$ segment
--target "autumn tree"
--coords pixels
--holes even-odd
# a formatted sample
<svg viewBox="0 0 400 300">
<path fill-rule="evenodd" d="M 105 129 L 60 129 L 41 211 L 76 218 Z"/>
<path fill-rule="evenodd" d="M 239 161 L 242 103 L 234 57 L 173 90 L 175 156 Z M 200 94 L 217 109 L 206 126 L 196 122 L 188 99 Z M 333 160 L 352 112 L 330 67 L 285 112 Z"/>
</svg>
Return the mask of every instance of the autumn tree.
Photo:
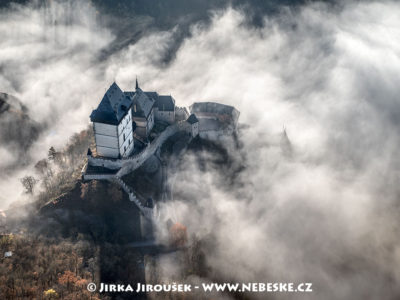
<svg viewBox="0 0 400 300">
<path fill-rule="evenodd" d="M 78 279 L 74 273 L 68 270 L 67 270 L 58 278 L 58 282 L 62 285 L 66 285 L 68 289 L 72 283 L 73 285 Z"/>
<path fill-rule="evenodd" d="M 89 184 L 87 183 L 81 183 L 81 198 L 84 199 L 88 193 L 89 189 Z"/>
<path fill-rule="evenodd" d="M 0 299 L 93 299 L 97 299 L 93 294 L 88 292 L 86 288 L 88 281 L 97 281 L 96 272 L 93 277 L 84 263 L 83 258 L 87 259 L 94 257 L 94 270 L 96 270 L 96 257 L 95 250 L 89 242 L 85 243 L 74 244 L 67 241 L 60 242 L 53 240 L 45 239 L 37 237 L 31 238 L 20 236 L 15 237 L 11 236 L 5 236 L 0 239 L 0 249 L 2 253 L 9 249 L 9 245 L 11 241 L 15 259 L 4 259 L 0 263 Z M 1 249 L 1 245 L 6 246 Z"/>
<path fill-rule="evenodd" d="M 185 226 L 178 222 L 174 224 L 169 228 L 169 233 L 170 245 L 174 246 L 175 247 L 180 247 L 184 246 L 187 242 L 187 230 Z"/>
<path fill-rule="evenodd" d="M 53 289 L 49 289 L 45 291 L 44 294 L 45 298 L 48 299 L 57 299 L 58 297 L 58 296 L 57 292 Z"/>
<path fill-rule="evenodd" d="M 67 293 L 71 293 L 74 289 L 75 283 L 79 280 L 75 275 L 74 273 L 68 270 L 63 273 L 63 274 L 59 276 L 58 281 L 58 283 L 62 286 L 66 289 Z M 63 290 L 61 295 L 63 298 Z"/>
</svg>

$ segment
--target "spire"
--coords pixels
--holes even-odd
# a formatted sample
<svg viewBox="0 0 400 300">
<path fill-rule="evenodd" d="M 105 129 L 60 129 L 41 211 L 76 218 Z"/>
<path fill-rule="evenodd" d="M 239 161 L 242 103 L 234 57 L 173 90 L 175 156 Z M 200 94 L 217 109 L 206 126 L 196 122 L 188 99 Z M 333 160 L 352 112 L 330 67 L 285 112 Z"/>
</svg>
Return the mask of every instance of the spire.
<svg viewBox="0 0 400 300">
<path fill-rule="evenodd" d="M 136 87 L 135 87 L 137 91 L 139 88 L 139 86 L 137 76 L 136 78 Z"/>
<path fill-rule="evenodd" d="M 288 158 L 292 156 L 293 152 L 293 148 L 290 140 L 288 137 L 286 129 L 286 126 L 283 126 L 283 131 L 281 137 L 280 145 L 284 156 L 288 157 Z"/>
</svg>

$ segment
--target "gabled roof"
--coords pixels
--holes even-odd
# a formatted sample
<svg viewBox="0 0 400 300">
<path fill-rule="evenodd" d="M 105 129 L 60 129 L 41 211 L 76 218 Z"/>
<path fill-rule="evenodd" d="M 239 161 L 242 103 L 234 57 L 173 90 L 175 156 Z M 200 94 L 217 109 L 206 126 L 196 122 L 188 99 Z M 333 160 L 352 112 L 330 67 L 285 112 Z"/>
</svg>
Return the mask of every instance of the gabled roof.
<svg viewBox="0 0 400 300">
<path fill-rule="evenodd" d="M 90 116 L 92 122 L 106 123 L 107 124 L 118 125 L 120 121 L 128 111 L 131 103 L 129 98 L 125 95 L 115 82 L 114 82 L 107 91 L 103 97 L 97 109 L 93 110 Z"/>
<path fill-rule="evenodd" d="M 186 121 L 191 124 L 193 124 L 199 122 L 199 121 L 195 115 L 196 114 L 191 114 L 187 120 Z"/>
<path fill-rule="evenodd" d="M 114 110 L 115 112 L 117 109 L 117 107 L 120 102 L 125 98 L 123 93 L 122 91 L 116 83 L 114 82 L 107 91 L 104 97 L 106 97 L 109 99 L 110 103 Z"/>
<path fill-rule="evenodd" d="M 136 109 L 137 113 L 135 114 L 133 108 L 133 115 L 138 117 L 147 117 L 150 112 L 152 107 L 157 107 L 161 111 L 174 111 L 175 107 L 175 101 L 172 96 L 163 95 L 159 95 L 156 91 L 142 91 L 138 85 L 138 81 L 136 80 L 136 92 L 125 92 L 125 94 L 131 97 L 133 106 L 136 102 L 137 106 Z"/>
<path fill-rule="evenodd" d="M 175 101 L 172 96 L 160 95 L 156 92 L 143 92 L 140 88 L 136 79 L 136 91 L 131 91 L 123 92 L 115 82 L 109 88 L 102 99 L 97 109 L 93 110 L 90 116 L 91 122 L 96 122 L 117 125 L 128 111 L 131 106 L 132 108 L 132 115 L 135 117 L 142 117 L 147 119 L 153 107 L 157 107 L 161 111 L 174 111 L 175 107 Z"/>
<path fill-rule="evenodd" d="M 174 111 L 175 105 L 175 100 L 172 96 L 168 95 L 160 95 L 156 92 L 144 92 L 147 96 L 155 101 L 155 107 L 157 107 L 159 111 Z"/>
<path fill-rule="evenodd" d="M 145 92 L 147 91 L 143 92 L 150 98 L 154 100 L 156 102 L 158 98 L 158 96 L 159 96 L 157 92 Z"/>
<path fill-rule="evenodd" d="M 175 100 L 171 97 L 173 96 L 163 95 L 159 95 L 156 104 L 158 108 L 159 111 L 174 111 L 175 105 Z"/>
<path fill-rule="evenodd" d="M 132 115 L 136 117 L 143 117 L 147 118 L 149 115 L 154 105 L 154 100 L 147 96 L 145 92 L 144 92 L 139 88 L 134 92 L 125 92 L 124 94 L 130 98 L 133 108 L 136 104 L 136 112 L 134 107 L 132 110 Z"/>
</svg>

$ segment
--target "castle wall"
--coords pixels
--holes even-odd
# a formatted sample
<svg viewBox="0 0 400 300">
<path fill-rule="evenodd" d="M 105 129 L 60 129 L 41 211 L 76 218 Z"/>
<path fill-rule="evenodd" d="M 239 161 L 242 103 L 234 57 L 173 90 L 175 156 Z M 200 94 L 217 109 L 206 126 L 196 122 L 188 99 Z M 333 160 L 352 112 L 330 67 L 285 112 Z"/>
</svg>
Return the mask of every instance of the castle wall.
<svg viewBox="0 0 400 300">
<path fill-rule="evenodd" d="M 199 132 L 199 136 L 204 139 L 207 139 L 213 141 L 217 141 L 228 140 L 231 138 L 232 134 L 234 131 L 233 129 L 229 129 L 227 130 L 208 130 L 204 131 L 200 130 Z"/>
<path fill-rule="evenodd" d="M 184 130 L 188 133 L 193 137 L 196 137 L 199 133 L 199 123 L 197 122 L 193 124 L 191 124 L 187 122 L 185 122 L 184 125 Z"/>
<path fill-rule="evenodd" d="M 237 125 L 240 113 L 237 109 L 234 108 L 232 112 L 232 119 L 235 129 L 237 126 Z"/>
<path fill-rule="evenodd" d="M 95 132 L 99 134 L 111 136 L 117 136 L 117 126 L 115 125 L 104 124 L 104 123 L 93 122 Z"/>
<path fill-rule="evenodd" d="M 96 147 L 97 154 L 100 156 L 116 158 L 119 156 L 119 151 L 117 133 L 117 126 L 113 125 L 106 124 L 94 122 L 93 125 Z"/>
<path fill-rule="evenodd" d="M 88 157 L 88 163 L 93 166 L 99 166 L 108 168 L 113 170 L 121 168 L 122 164 L 122 160 L 118 159 L 114 160 L 110 159 L 105 159 L 97 157 L 89 156 Z"/>
<path fill-rule="evenodd" d="M 86 180 L 105 180 L 112 179 L 114 176 L 114 174 L 83 174 L 83 179 Z"/>
<path fill-rule="evenodd" d="M 192 125 L 192 137 L 196 137 L 199 133 L 199 124 L 198 122 L 193 124 Z"/>
<path fill-rule="evenodd" d="M 96 145 L 101 147 L 114 148 L 117 150 L 118 150 L 118 141 L 117 137 L 113 136 L 101 135 L 96 133 Z"/>
<path fill-rule="evenodd" d="M 138 127 L 140 126 L 136 127 L 135 133 L 138 135 L 143 138 L 147 138 L 147 128 L 145 127 Z"/>
<path fill-rule="evenodd" d="M 155 120 L 157 121 L 161 121 L 166 122 L 170 124 L 174 123 L 175 119 L 175 108 L 174 111 L 159 111 L 159 109 L 157 108 L 155 108 Z"/>
<path fill-rule="evenodd" d="M 135 133 L 141 137 L 143 138 L 147 138 L 147 137 L 154 125 L 154 110 L 152 110 L 149 115 L 148 119 L 136 117 L 132 117 L 135 122 L 137 126 L 135 130 Z"/>
<path fill-rule="evenodd" d="M 138 128 L 139 127 L 145 127 L 147 126 L 147 122 L 145 118 L 137 117 L 133 117 L 133 119 L 135 122 Z"/>
<path fill-rule="evenodd" d="M 119 152 L 118 148 L 111 148 L 99 146 L 97 145 L 96 147 L 97 155 L 104 157 L 114 158 L 118 158 L 119 156 Z"/>
</svg>

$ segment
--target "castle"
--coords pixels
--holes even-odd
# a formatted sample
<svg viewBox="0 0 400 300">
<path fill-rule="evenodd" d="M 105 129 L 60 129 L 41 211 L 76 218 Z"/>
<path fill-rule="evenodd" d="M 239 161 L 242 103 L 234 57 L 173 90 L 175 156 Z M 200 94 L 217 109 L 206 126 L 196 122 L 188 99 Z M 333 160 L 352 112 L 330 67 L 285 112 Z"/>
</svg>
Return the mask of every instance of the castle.
<svg viewBox="0 0 400 300">
<path fill-rule="evenodd" d="M 214 102 L 195 102 L 190 107 L 190 115 L 186 108 L 176 106 L 174 97 L 168 95 L 160 95 L 156 92 L 143 92 L 136 79 L 135 91 L 122 91 L 115 82 L 108 88 L 97 108 L 92 111 L 90 119 L 93 124 L 93 129 L 96 147 L 96 153 L 93 157 L 91 149 L 88 150 L 88 166 L 111 168 L 113 170 L 121 169 L 124 161 L 131 161 L 135 155 L 137 165 L 140 161 L 144 162 L 145 158 L 156 151 L 168 138 L 178 132 L 185 132 L 193 138 L 197 136 L 204 138 L 219 139 L 224 136 L 235 131 L 239 117 L 239 111 L 232 106 L 222 104 Z M 162 130 L 152 130 L 155 124 L 161 125 Z M 134 156 L 136 143 L 140 144 Z M 89 179 L 86 171 L 85 176 Z M 152 134 L 152 139 L 148 137 Z"/>
<path fill-rule="evenodd" d="M 172 96 L 160 95 L 156 92 L 145 92 L 141 90 L 136 79 L 136 84 L 135 91 L 122 91 L 115 82 L 109 87 L 97 108 L 91 112 L 90 119 L 93 125 L 97 154 L 100 156 L 114 158 L 128 157 L 134 149 L 135 139 L 146 141 L 154 125 L 155 121 L 163 122 L 170 124 L 175 123 L 175 101 Z"/>
<path fill-rule="evenodd" d="M 149 137 L 151 133 L 155 134 L 153 128 L 156 123 L 161 124 L 170 129 L 157 137 L 158 141 L 166 139 L 167 133 L 172 135 L 177 131 L 185 131 L 192 137 L 200 136 L 208 138 L 222 136 L 229 132 L 235 131 L 239 116 L 239 112 L 234 107 L 213 102 L 195 102 L 190 107 L 190 115 L 186 108 L 176 106 L 175 99 L 170 95 L 159 95 L 156 91 L 146 92 L 141 89 L 136 78 L 135 91 L 122 91 L 118 85 L 114 82 L 105 93 L 97 108 L 92 111 L 90 118 L 93 126 L 96 148 L 96 157 L 101 158 L 120 159 L 127 159 L 132 156 L 135 149 L 135 144 L 139 143 L 142 147 L 150 145 Z M 88 162 L 97 165 L 92 159 Z"/>
<path fill-rule="evenodd" d="M 143 92 L 136 79 L 135 91 L 122 91 L 118 85 L 114 82 L 105 93 L 97 108 L 90 114 L 90 119 L 93 124 L 95 143 L 95 154 L 88 148 L 87 161 L 82 170 L 82 180 L 106 180 L 115 182 L 128 194 L 130 201 L 134 202 L 140 213 L 141 218 L 154 223 L 157 219 L 157 198 L 155 205 L 149 205 L 149 200 L 139 194 L 123 180 L 124 176 L 130 174 L 143 165 L 152 157 L 160 157 L 160 150 L 163 144 L 174 136 L 187 145 L 198 136 L 205 139 L 211 139 L 219 141 L 236 131 L 239 113 L 234 107 L 214 102 L 196 102 L 189 107 L 191 115 L 186 108 L 176 106 L 173 96 L 160 95 L 156 92 Z"/>
</svg>

